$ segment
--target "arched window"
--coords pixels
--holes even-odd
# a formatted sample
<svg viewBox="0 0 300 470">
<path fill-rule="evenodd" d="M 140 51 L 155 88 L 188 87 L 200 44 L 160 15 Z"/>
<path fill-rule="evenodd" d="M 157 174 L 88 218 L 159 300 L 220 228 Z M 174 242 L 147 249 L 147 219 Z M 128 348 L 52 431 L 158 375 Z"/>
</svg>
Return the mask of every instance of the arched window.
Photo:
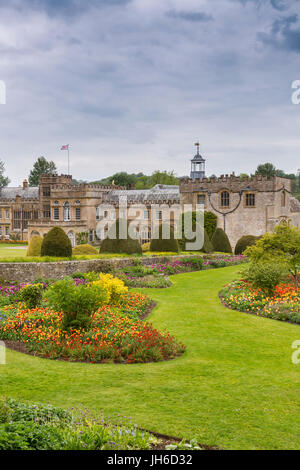
<svg viewBox="0 0 300 470">
<path fill-rule="evenodd" d="M 286 192 L 284 191 L 282 191 L 281 198 L 281 206 L 284 207 L 286 206 Z"/>
<path fill-rule="evenodd" d="M 230 203 L 230 195 L 228 191 L 223 191 L 221 194 L 221 206 L 224 207 L 229 207 Z"/>
<path fill-rule="evenodd" d="M 70 213 L 70 206 L 69 202 L 65 202 L 64 205 L 64 221 L 69 221 L 71 220 Z"/>
</svg>

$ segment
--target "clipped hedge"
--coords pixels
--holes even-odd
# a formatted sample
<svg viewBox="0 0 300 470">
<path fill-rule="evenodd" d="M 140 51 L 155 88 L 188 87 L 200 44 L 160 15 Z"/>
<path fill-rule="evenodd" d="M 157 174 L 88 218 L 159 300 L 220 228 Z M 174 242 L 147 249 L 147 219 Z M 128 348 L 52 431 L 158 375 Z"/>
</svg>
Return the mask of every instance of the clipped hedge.
<svg viewBox="0 0 300 470">
<path fill-rule="evenodd" d="M 217 228 L 213 235 L 212 240 L 211 240 L 214 250 L 214 251 L 228 253 L 232 254 L 232 248 L 227 235 L 223 229 L 221 228 Z"/>
<path fill-rule="evenodd" d="M 251 235 L 244 235 L 246 236 L 242 236 L 238 241 L 235 247 L 235 255 L 238 255 L 243 254 L 244 251 L 250 246 L 256 245 L 255 244 L 259 237 L 258 237 Z"/>
<path fill-rule="evenodd" d="M 211 239 L 217 227 L 217 215 L 209 211 L 205 211 L 204 214 L 204 227 L 206 232 L 209 237 L 209 239 Z"/>
<path fill-rule="evenodd" d="M 41 256 L 41 250 L 43 239 L 44 238 L 38 235 L 33 235 L 31 238 L 27 249 L 26 256 L 33 257 L 37 256 Z"/>
<path fill-rule="evenodd" d="M 204 243 L 202 248 L 201 251 L 207 254 L 213 253 L 214 249 L 214 248 L 211 241 L 209 236 L 206 230 L 204 230 Z"/>
<path fill-rule="evenodd" d="M 173 252 L 177 253 L 179 250 L 178 242 L 174 236 L 174 232 L 173 228 L 166 224 L 161 223 L 155 233 L 153 238 L 150 244 L 150 252 Z M 164 231 L 168 232 L 169 229 L 170 236 L 168 239 L 164 239 L 163 236 Z"/>
<path fill-rule="evenodd" d="M 72 256 L 72 246 L 70 240 L 64 231 L 64 230 L 59 227 L 54 227 L 44 236 L 41 249 L 41 255 L 44 256 L 63 257 L 67 257 L 67 258 Z"/>
<path fill-rule="evenodd" d="M 204 215 L 204 229 L 206 233 L 205 239 L 209 239 L 210 240 L 217 227 L 217 216 L 213 213 L 205 210 Z M 195 241 L 193 240 L 186 240 L 184 233 L 184 213 L 181 217 L 182 228 L 182 232 L 181 237 L 178 241 L 181 250 L 184 251 L 186 250 L 186 243 Z M 192 213 L 192 228 L 195 233 L 196 227 L 196 213 L 194 210 Z M 210 251 L 206 251 L 205 252 L 209 253 L 213 251 L 213 248 L 207 248 L 212 250 Z M 207 242 L 205 247 L 209 246 Z M 200 251 L 204 251 L 202 248 Z"/>
<path fill-rule="evenodd" d="M 91 255 L 98 254 L 98 248 L 97 250 L 94 246 L 87 244 L 84 244 L 74 247 L 72 251 L 73 255 Z"/>
<path fill-rule="evenodd" d="M 129 222 L 127 222 L 127 239 L 119 239 L 120 220 L 118 219 L 109 230 L 108 235 L 102 242 L 100 248 L 100 253 L 115 253 L 138 254 L 142 254 L 142 249 L 140 244 L 138 240 L 134 239 L 129 236 Z M 122 221 L 122 223 L 126 223 L 126 221 Z"/>
</svg>

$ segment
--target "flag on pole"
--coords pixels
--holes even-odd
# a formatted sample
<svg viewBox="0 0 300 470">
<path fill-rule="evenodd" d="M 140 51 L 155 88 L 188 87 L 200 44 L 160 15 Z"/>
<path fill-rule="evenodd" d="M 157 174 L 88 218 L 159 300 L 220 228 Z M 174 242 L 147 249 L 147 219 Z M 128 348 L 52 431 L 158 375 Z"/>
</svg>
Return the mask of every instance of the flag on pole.
<svg viewBox="0 0 300 470">
<path fill-rule="evenodd" d="M 69 153 L 69 144 L 65 145 L 64 144 L 61 148 L 61 150 L 67 150 L 68 152 L 68 175 L 70 175 L 70 168 Z"/>
</svg>

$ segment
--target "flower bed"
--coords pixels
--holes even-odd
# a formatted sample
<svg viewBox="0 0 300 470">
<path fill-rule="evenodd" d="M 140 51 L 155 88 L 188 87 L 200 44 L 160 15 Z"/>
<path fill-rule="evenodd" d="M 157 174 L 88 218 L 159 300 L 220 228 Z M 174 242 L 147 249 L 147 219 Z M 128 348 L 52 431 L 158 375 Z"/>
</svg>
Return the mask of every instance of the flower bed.
<svg viewBox="0 0 300 470">
<path fill-rule="evenodd" d="M 0 450 L 71 450 L 75 451 L 90 450 L 109 450 L 113 451 L 126 450 L 202 450 L 195 438 L 188 442 L 176 438 L 165 436 L 139 429 L 131 417 L 118 415 L 115 419 L 96 415 L 87 408 L 74 408 L 67 410 L 50 405 L 25 403 L 15 399 L 0 397 Z M 207 445 L 202 448 L 210 449 Z"/>
<path fill-rule="evenodd" d="M 138 263 L 134 266 L 127 267 L 115 272 L 115 274 L 123 280 L 128 287 L 147 287 L 158 288 L 169 287 L 171 283 L 167 276 L 176 274 L 197 271 L 207 269 L 211 269 L 225 267 L 245 263 L 249 260 L 244 255 L 232 256 L 223 255 L 225 256 L 211 257 L 205 257 L 183 258 L 182 260 L 170 261 L 163 263 L 155 263 L 150 266 L 146 267 Z"/>
<path fill-rule="evenodd" d="M 114 423 L 102 417 L 95 417 L 86 409 L 78 409 L 69 411 L 49 405 L 35 404 L 26 404 L 14 399 L 0 399 L 0 450 L 132 450 L 136 449 L 143 450 L 149 450 L 161 445 L 161 441 L 149 433 L 138 429 L 137 425 L 131 419 L 120 417 L 118 421 Z"/>
<path fill-rule="evenodd" d="M 295 284 L 283 283 L 275 287 L 272 295 L 267 295 L 263 289 L 252 287 L 250 282 L 241 280 L 230 284 L 223 289 L 220 294 L 222 300 L 230 308 L 241 311 L 254 313 L 258 315 L 283 321 L 287 321 L 300 324 L 300 288 L 295 288 Z"/>
<path fill-rule="evenodd" d="M 146 313 L 151 301 L 149 297 L 134 293 L 128 293 L 122 299 L 118 306 L 103 305 L 92 316 L 89 330 L 79 329 L 70 329 L 66 331 L 62 329 L 63 313 L 54 312 L 48 308 L 24 309 L 21 304 L 4 307 L 4 309 L 0 315 L 0 338 L 5 340 L 22 343 L 27 352 L 53 359 L 61 358 L 72 361 L 101 362 L 111 361 L 132 363 L 141 362 L 159 361 L 173 358 L 183 353 L 185 347 L 167 333 L 162 333 L 157 330 L 149 323 L 144 323 L 136 318 Z"/>
</svg>

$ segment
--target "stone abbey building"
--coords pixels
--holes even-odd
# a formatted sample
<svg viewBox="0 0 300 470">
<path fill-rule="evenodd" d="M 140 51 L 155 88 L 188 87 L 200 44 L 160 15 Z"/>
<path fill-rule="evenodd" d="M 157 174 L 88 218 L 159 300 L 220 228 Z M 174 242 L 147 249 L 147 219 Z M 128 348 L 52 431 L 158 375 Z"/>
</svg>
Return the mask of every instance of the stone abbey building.
<svg viewBox="0 0 300 470">
<path fill-rule="evenodd" d="M 205 159 L 199 154 L 199 150 L 191 162 L 191 173 L 190 178 L 181 179 L 179 186 L 158 185 L 148 190 L 129 190 L 113 185 L 108 186 L 84 184 L 73 185 L 71 175 L 44 175 L 39 178 L 39 187 L 29 187 L 26 179 L 20 187 L 8 187 L 0 189 L 0 238 L 8 238 L 13 234 L 26 241 L 34 234 L 43 235 L 56 225 L 63 228 L 74 246 L 82 234 L 91 243 L 103 239 L 108 228 L 96 230 L 100 220 L 107 219 L 108 227 L 121 213 L 120 201 L 125 200 L 128 207 L 141 207 L 138 217 L 140 221 L 139 237 L 141 242 L 150 241 L 153 222 L 160 223 L 172 206 L 171 223 L 175 223 L 181 207 L 186 203 L 193 206 L 204 205 L 205 210 L 215 213 L 218 218 L 218 226 L 224 228 L 233 247 L 242 235 L 261 235 L 273 229 L 276 224 L 288 220 L 294 225 L 300 227 L 300 202 L 291 195 L 291 180 L 279 177 L 266 178 L 260 175 L 248 178 L 231 175 L 223 175 L 217 178 L 205 178 Z"/>
</svg>

